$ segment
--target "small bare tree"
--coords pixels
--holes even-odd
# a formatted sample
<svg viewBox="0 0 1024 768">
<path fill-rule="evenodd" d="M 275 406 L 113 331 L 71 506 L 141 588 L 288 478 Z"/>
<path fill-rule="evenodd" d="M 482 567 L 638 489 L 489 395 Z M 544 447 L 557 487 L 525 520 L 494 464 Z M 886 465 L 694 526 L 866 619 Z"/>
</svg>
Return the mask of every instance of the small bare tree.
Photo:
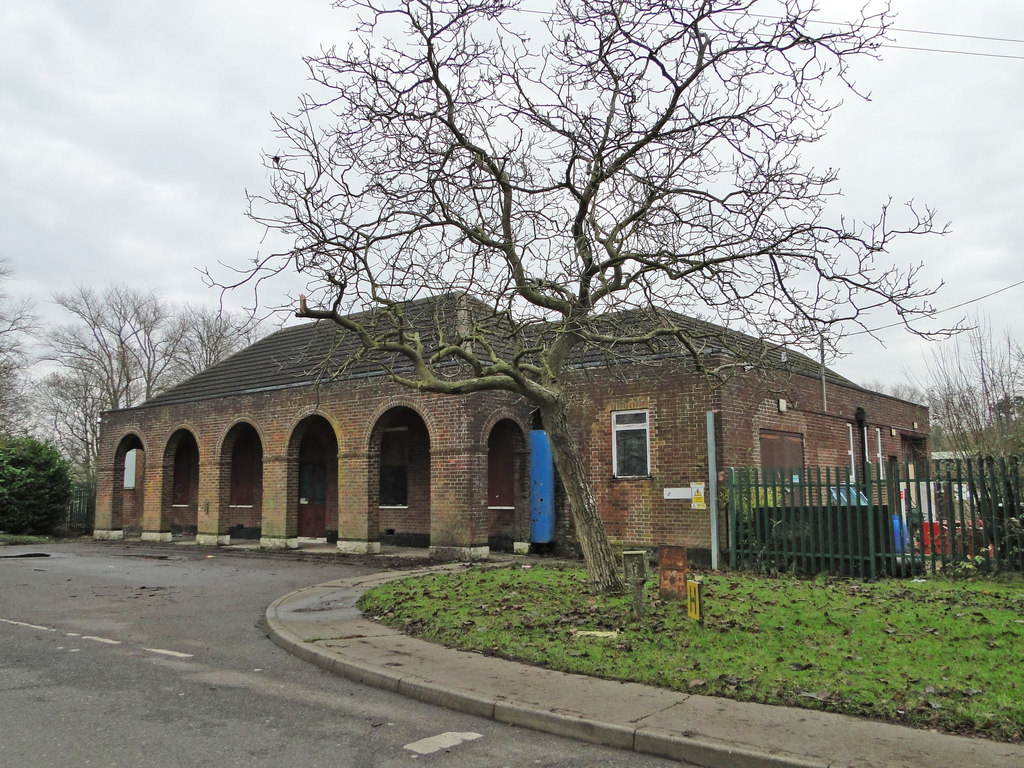
<svg viewBox="0 0 1024 768">
<path fill-rule="evenodd" d="M 48 374 L 34 384 L 33 408 L 37 424 L 36 431 L 56 445 L 74 469 L 77 480 L 94 482 L 99 436 L 99 419 L 108 402 L 103 396 L 102 389 L 86 370 L 66 370 Z"/>
<path fill-rule="evenodd" d="M 894 308 L 908 323 L 929 307 L 932 288 L 918 285 L 918 267 L 898 269 L 883 258 L 897 234 L 933 232 L 932 213 L 908 205 L 899 224 L 884 206 L 877 221 L 864 224 L 826 216 L 826 203 L 837 194 L 835 172 L 804 167 L 799 150 L 820 137 L 833 107 L 818 86 L 847 79 L 849 60 L 874 53 L 887 32 L 887 5 L 836 25 L 816 24 L 810 0 L 703 0 L 682 3 L 659 0 L 558 0 L 542 15 L 507 0 L 341 0 L 335 5 L 359 16 L 359 43 L 346 51 L 329 50 L 307 60 L 315 87 L 294 115 L 275 118 L 281 149 L 265 158 L 273 180 L 268 194 L 251 196 L 251 217 L 293 240 L 288 252 L 263 256 L 242 278 L 259 283 L 277 273 L 298 271 L 310 280 L 300 316 L 330 319 L 360 339 L 367 350 L 400 356 L 409 370 L 388 369 L 396 380 L 422 390 L 455 394 L 491 390 L 515 391 L 540 410 L 595 590 L 618 590 L 622 584 L 568 419 L 566 381 L 569 367 L 584 348 L 623 350 L 663 338 L 677 342 L 699 368 L 710 368 L 709 343 L 666 314 L 626 328 L 600 321 L 611 310 L 663 308 L 732 325 L 774 344 L 838 344 L 840 324 L 864 327 L 865 311 L 878 307 Z M 490 306 L 491 320 L 430 329 L 414 328 L 404 300 L 455 292 Z M 351 313 L 377 307 L 372 327 Z"/>
<path fill-rule="evenodd" d="M 989 320 L 978 317 L 971 330 L 956 338 L 948 341 L 933 350 L 917 383 L 927 391 L 932 420 L 939 428 L 944 447 L 964 458 L 984 456 L 1000 457 L 1021 456 L 1024 451 L 1024 350 L 1008 331 L 1001 336 L 994 334 Z"/>
</svg>

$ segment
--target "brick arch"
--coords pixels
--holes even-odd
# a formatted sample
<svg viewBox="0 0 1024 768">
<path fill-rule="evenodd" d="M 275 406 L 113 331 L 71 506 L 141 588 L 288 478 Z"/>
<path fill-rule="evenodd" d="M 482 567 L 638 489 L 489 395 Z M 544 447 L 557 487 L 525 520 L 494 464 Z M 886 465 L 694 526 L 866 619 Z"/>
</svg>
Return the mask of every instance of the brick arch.
<svg viewBox="0 0 1024 768">
<path fill-rule="evenodd" d="M 237 539 L 259 539 L 262 529 L 264 438 L 258 427 L 248 419 L 237 419 L 226 431 L 220 441 L 220 453 L 218 457 L 219 482 L 217 502 L 217 520 L 213 523 L 218 533 Z"/>
<path fill-rule="evenodd" d="M 298 450 L 302 432 L 300 428 L 313 417 L 321 419 L 329 425 L 336 440 L 340 445 L 343 431 L 336 419 L 316 406 L 309 406 L 300 410 L 285 427 L 285 432 L 288 436 L 286 447 L 288 453 Z M 261 432 L 261 439 L 264 437 Z"/>
<path fill-rule="evenodd" d="M 369 413 L 364 426 L 363 439 L 363 445 L 369 447 L 379 437 L 378 432 L 383 417 L 390 411 L 401 408 L 405 408 L 417 414 L 426 427 L 429 438 L 438 433 L 438 424 L 435 416 L 431 409 L 424 407 L 424 403 L 413 398 L 401 396 L 392 396 L 377 405 L 375 409 Z"/>
<path fill-rule="evenodd" d="M 528 435 L 530 428 L 529 419 L 524 417 L 521 409 L 517 410 L 507 407 L 503 407 L 488 413 L 487 418 L 482 422 L 481 429 L 474 430 L 483 450 L 486 450 L 490 433 L 500 421 L 509 421 L 515 424 L 523 436 Z"/>
<path fill-rule="evenodd" d="M 246 425 L 253 429 L 262 444 L 266 444 L 266 437 L 265 432 L 256 419 L 245 416 L 237 417 L 222 431 L 217 440 L 217 445 L 219 445 L 222 453 L 232 436 L 232 434 L 239 426 Z"/>
</svg>

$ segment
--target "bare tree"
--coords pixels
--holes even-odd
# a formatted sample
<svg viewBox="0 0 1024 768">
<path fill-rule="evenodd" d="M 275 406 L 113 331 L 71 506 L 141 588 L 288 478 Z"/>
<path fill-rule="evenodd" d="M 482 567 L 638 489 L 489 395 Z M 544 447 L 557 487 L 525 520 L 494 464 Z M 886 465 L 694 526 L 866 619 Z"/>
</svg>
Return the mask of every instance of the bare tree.
<svg viewBox="0 0 1024 768">
<path fill-rule="evenodd" d="M 35 320 L 31 302 L 27 300 L 17 300 L 8 295 L 3 285 L 12 277 L 13 272 L 8 260 L 0 258 L 0 434 L 25 431 L 25 369 L 27 362 L 25 340 Z"/>
<path fill-rule="evenodd" d="M 1024 348 L 1007 332 L 1000 336 L 994 334 L 988 320 L 978 317 L 971 330 L 933 350 L 916 384 L 927 391 L 932 421 L 939 427 L 944 447 L 965 458 L 983 456 L 1003 457 L 1020 456 L 1024 450 Z"/>
<path fill-rule="evenodd" d="M 108 407 L 102 389 L 86 370 L 68 370 L 49 374 L 34 384 L 34 411 L 37 423 L 37 431 L 55 444 L 74 469 L 78 480 L 90 482 L 94 481 L 99 434 L 99 417 Z"/>
<path fill-rule="evenodd" d="M 174 313 L 178 331 L 179 341 L 175 349 L 173 365 L 173 379 L 177 382 L 193 376 L 230 356 L 257 340 L 260 334 L 259 326 L 251 316 L 208 307 L 185 305 Z"/>
<path fill-rule="evenodd" d="M 113 285 L 102 291 L 79 285 L 73 291 L 55 295 L 54 301 L 71 315 L 72 322 L 56 327 L 50 334 L 49 341 L 54 362 L 88 380 L 99 389 L 105 409 L 127 408 L 155 395 L 171 367 L 180 338 L 180 329 L 173 327 L 171 309 L 155 291 L 134 289 L 121 285 Z"/>
<path fill-rule="evenodd" d="M 827 217 L 826 204 L 837 195 L 835 171 L 803 167 L 799 149 L 821 137 L 834 104 L 823 97 L 819 85 L 847 81 L 849 60 L 874 53 L 886 34 L 888 6 L 836 26 L 816 23 L 810 0 L 706 0 L 675 4 L 657 0 L 559 0 L 542 16 L 504 0 L 340 0 L 336 5 L 359 16 L 360 43 L 343 52 L 332 49 L 306 60 L 316 86 L 293 115 L 275 118 L 280 149 L 265 159 L 272 176 L 269 194 L 251 196 L 251 217 L 293 240 L 288 252 L 262 256 L 239 280 L 255 282 L 295 270 L 309 278 L 300 316 L 331 319 L 360 339 L 367 350 L 400 356 L 409 369 L 389 369 L 395 380 L 419 389 L 450 394 L 506 389 L 530 399 L 541 412 L 595 590 L 618 590 L 622 586 L 568 418 L 567 372 L 583 347 L 622 350 L 662 338 L 681 344 L 701 370 L 713 367 L 709 343 L 672 318 L 686 315 L 714 319 L 776 344 L 838 345 L 841 325 L 864 328 L 868 309 L 894 308 L 908 324 L 929 308 L 933 288 L 918 286 L 919 266 L 900 270 L 883 259 L 894 236 L 934 231 L 932 212 L 905 207 L 900 225 L 886 206 L 870 224 Z M 451 292 L 472 297 L 490 308 L 491 319 L 426 329 L 416 328 L 402 301 Z M 675 310 L 627 327 L 600 321 L 610 310 Z M 351 313 L 377 307 L 372 326 Z"/>
<path fill-rule="evenodd" d="M 169 303 L 156 292 L 114 284 L 101 291 L 79 285 L 71 292 L 55 295 L 55 301 L 70 314 L 72 321 L 57 327 L 49 334 L 49 359 L 60 367 L 38 384 L 35 405 L 41 430 L 57 443 L 83 476 L 90 477 L 94 471 L 99 417 L 103 411 L 134 406 L 227 357 L 255 339 L 256 328 L 249 317 L 205 308 Z"/>
<path fill-rule="evenodd" d="M 928 393 L 926 388 L 912 381 L 886 382 L 875 380 L 862 383 L 864 388 L 871 391 L 883 393 L 908 402 L 927 405 L 928 401 Z"/>
</svg>

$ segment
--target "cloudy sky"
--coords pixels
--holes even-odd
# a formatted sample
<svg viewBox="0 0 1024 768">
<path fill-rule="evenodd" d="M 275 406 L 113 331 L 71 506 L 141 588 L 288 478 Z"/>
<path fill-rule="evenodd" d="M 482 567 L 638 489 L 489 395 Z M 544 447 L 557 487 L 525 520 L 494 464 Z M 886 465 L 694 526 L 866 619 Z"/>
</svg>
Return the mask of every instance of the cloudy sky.
<svg viewBox="0 0 1024 768">
<path fill-rule="evenodd" d="M 220 262 L 243 266 L 267 247 L 259 228 L 244 217 L 245 189 L 264 191 L 268 183 L 259 153 L 275 150 L 269 113 L 289 111 L 306 84 L 302 56 L 347 40 L 351 21 L 326 0 L 36 0 L 0 4 L 0 252 L 16 269 L 12 293 L 37 299 L 44 317 L 57 318 L 48 297 L 77 283 L 99 288 L 112 281 L 161 289 L 168 298 L 216 305 L 219 295 L 204 286 L 197 269 Z M 899 242 L 889 256 L 898 263 L 924 263 L 924 280 L 947 283 L 934 302 L 942 309 L 989 297 L 936 317 L 936 326 L 952 324 L 966 312 L 985 312 L 996 330 L 1024 328 L 1024 284 L 1024 262 L 1019 256 L 1024 232 L 1024 3 L 980 0 L 968 4 L 925 0 L 893 0 L 898 30 L 880 62 L 864 60 L 853 74 L 871 101 L 848 100 L 833 121 L 829 137 L 813 151 L 815 162 L 840 168 L 845 211 L 869 219 L 889 197 L 897 206 L 910 199 L 937 208 L 940 219 L 951 223 L 949 236 Z M 929 347 L 898 328 L 878 331 L 884 346 L 866 336 L 848 340 L 849 355 L 832 366 L 857 382 L 896 382 L 924 365 Z M 824 3 L 823 20 L 835 19 L 843 2 Z M 229 307 L 245 306 L 249 295 L 228 296 Z M 879 327 L 892 320 L 879 315 Z"/>
</svg>

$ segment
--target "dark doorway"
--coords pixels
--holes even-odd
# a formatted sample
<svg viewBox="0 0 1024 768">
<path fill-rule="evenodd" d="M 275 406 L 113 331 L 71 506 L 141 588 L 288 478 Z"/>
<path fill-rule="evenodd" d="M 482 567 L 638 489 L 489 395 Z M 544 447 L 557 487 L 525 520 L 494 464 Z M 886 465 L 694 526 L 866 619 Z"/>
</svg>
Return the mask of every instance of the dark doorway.
<svg viewBox="0 0 1024 768">
<path fill-rule="evenodd" d="M 194 436 L 188 430 L 180 430 L 172 436 L 167 449 L 172 455 L 171 461 L 169 527 L 173 535 L 195 535 L 198 528 L 199 449 Z"/>
<path fill-rule="evenodd" d="M 310 417 L 299 427 L 303 430 L 298 453 L 298 479 L 297 488 L 298 500 L 297 535 L 302 538 L 327 539 L 329 529 L 336 540 L 337 528 L 337 440 L 330 424 L 321 417 Z"/>
<path fill-rule="evenodd" d="M 518 455 L 524 451 L 524 441 L 521 429 L 515 422 L 506 419 L 498 422 L 492 429 L 488 437 L 487 470 L 487 502 L 489 518 L 488 541 L 489 548 L 500 551 L 512 551 L 517 537 L 517 488 L 519 484 Z"/>
</svg>

